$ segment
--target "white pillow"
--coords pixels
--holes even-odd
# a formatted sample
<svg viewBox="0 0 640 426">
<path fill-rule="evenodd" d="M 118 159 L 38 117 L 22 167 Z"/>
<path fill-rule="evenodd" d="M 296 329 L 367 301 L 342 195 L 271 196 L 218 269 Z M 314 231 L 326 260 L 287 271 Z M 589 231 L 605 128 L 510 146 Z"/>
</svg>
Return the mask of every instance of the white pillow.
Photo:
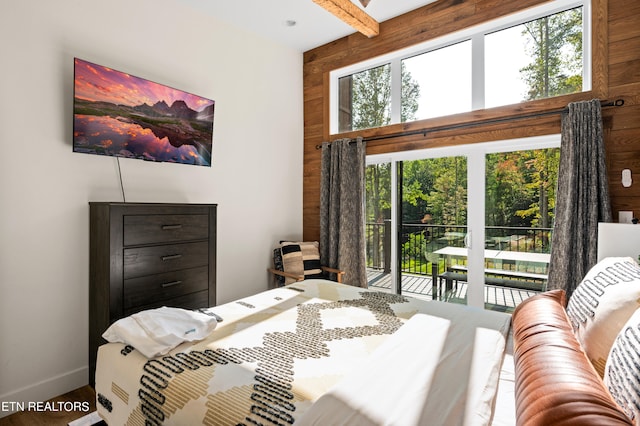
<svg viewBox="0 0 640 426">
<path fill-rule="evenodd" d="M 155 309 L 142 311 L 117 321 L 106 330 L 102 337 L 109 342 L 118 342 L 131 345 L 146 357 L 151 358 L 165 354 L 183 342 L 203 339 L 215 329 L 217 322 L 215 318 L 203 313 L 177 308 L 162 307 Z"/>
<path fill-rule="evenodd" d="M 603 376 L 607 357 L 614 341 L 619 332 L 627 321 L 640 306 L 640 266 L 630 257 L 614 257 L 603 259 L 590 270 L 572 294 L 567 307 L 567 314 L 572 323 L 576 336 L 598 373 Z"/>
<path fill-rule="evenodd" d="M 629 417 L 635 420 L 636 424 L 640 424 L 640 367 L 640 322 L 640 310 L 639 308 L 624 326 L 618 335 L 613 345 L 606 364 L 604 382 L 612 396 Z"/>
</svg>

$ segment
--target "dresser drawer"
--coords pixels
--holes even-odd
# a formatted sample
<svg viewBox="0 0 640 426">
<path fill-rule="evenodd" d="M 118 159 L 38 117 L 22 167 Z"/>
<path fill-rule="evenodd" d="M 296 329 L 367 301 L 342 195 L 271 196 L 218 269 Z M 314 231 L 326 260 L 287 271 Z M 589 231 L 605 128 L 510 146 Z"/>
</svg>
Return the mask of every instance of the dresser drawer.
<svg viewBox="0 0 640 426">
<path fill-rule="evenodd" d="M 209 232 L 209 217 L 206 215 L 124 215 L 123 231 L 124 245 L 127 246 L 195 240 L 208 238 Z"/>
<path fill-rule="evenodd" d="M 126 279 L 167 272 L 207 265 L 209 261 L 209 244 L 207 240 L 202 242 L 188 243 L 143 247 L 128 248 L 124 249 L 123 267 L 124 279 Z"/>
<path fill-rule="evenodd" d="M 127 309 L 134 307 L 152 303 L 208 289 L 208 266 L 203 266 L 196 268 L 188 269 L 124 280 L 124 308 Z"/>
<path fill-rule="evenodd" d="M 209 307 L 208 304 L 208 290 L 186 295 L 167 300 L 159 301 L 141 306 L 134 307 L 124 310 L 124 317 L 143 310 L 158 308 L 163 306 L 187 309 L 193 309 Z"/>
</svg>

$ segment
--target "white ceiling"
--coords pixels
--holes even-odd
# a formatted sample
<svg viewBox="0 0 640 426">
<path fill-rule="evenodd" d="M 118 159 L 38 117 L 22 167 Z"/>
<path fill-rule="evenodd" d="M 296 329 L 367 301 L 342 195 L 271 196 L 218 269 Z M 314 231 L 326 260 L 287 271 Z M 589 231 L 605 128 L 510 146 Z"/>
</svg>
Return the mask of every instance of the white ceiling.
<svg viewBox="0 0 640 426">
<path fill-rule="evenodd" d="M 278 43 L 303 52 L 356 32 L 352 28 L 310 0 L 176 0 L 180 3 L 185 4 L 234 26 L 241 28 Z M 384 21 L 430 3 L 437 0 L 371 0 L 365 11 L 379 22 Z M 287 25 L 287 21 L 296 21 L 294 26 Z M 359 0 L 353 0 L 355 4 L 361 7 Z"/>
</svg>

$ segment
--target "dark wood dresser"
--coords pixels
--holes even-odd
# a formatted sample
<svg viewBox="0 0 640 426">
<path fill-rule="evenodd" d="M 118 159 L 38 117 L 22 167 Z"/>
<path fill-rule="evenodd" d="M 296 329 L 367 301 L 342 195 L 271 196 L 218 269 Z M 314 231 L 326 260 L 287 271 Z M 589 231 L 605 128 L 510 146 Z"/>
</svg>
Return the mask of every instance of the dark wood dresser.
<svg viewBox="0 0 640 426">
<path fill-rule="evenodd" d="M 216 205 L 203 204 L 118 203 L 90 202 L 90 273 L 89 296 L 89 382 L 93 387 L 98 346 L 106 342 L 101 337 L 109 325 L 121 318 L 142 310 L 164 306 L 178 307 L 192 309 L 216 305 Z"/>
</svg>

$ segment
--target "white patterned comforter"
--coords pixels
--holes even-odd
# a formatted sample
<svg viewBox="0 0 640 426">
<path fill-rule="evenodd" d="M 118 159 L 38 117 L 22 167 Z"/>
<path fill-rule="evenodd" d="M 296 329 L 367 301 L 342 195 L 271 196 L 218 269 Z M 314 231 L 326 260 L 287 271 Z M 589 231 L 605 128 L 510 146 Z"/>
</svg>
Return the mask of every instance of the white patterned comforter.
<svg viewBox="0 0 640 426">
<path fill-rule="evenodd" d="M 171 424 L 176 425 L 298 424 L 335 425 L 341 424 L 382 425 L 482 425 L 490 423 L 510 319 L 510 315 L 361 289 L 322 280 L 307 280 L 287 287 L 271 290 L 209 309 L 223 318 L 211 335 L 202 341 L 180 345 L 166 356 L 149 360 L 131 347 L 116 342 L 99 347 L 96 374 L 97 411 L 109 425 Z"/>
</svg>

